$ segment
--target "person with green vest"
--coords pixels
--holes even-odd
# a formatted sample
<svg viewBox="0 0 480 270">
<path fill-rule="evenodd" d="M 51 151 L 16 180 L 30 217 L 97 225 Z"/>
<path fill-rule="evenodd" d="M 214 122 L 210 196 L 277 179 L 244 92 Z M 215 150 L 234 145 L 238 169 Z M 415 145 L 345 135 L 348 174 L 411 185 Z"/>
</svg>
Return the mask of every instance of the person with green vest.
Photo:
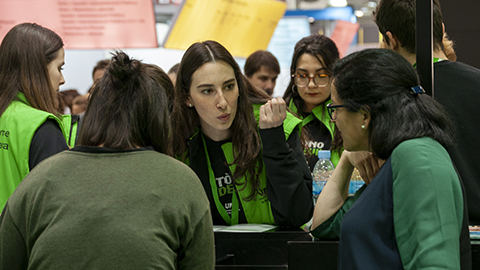
<svg viewBox="0 0 480 270">
<path fill-rule="evenodd" d="M 313 167 L 318 160 L 318 150 L 332 150 L 331 161 L 336 166 L 339 160 L 342 146 L 341 137 L 338 132 L 335 133 L 335 124 L 331 122 L 325 106 L 331 102 L 330 96 L 332 83 L 331 78 L 333 65 L 339 58 L 339 52 L 334 42 L 329 38 L 323 35 L 314 34 L 309 36 L 302 38 L 295 46 L 291 64 L 291 80 L 284 94 L 283 98 L 287 104 L 290 111 L 302 119 L 302 130 L 305 140 L 303 144 L 310 171 L 313 171 Z"/>
<path fill-rule="evenodd" d="M 5 36 L 0 46 L 0 208 L 4 207 L 6 201 L 25 176 L 41 161 L 55 154 L 74 146 L 76 134 L 76 118 L 69 115 L 59 115 L 58 110 L 58 93 L 60 85 L 64 84 L 65 80 L 62 74 L 65 53 L 63 47 L 63 41 L 56 33 L 35 23 L 22 23 L 12 28 Z"/>
<path fill-rule="evenodd" d="M 214 225 L 232 225 L 242 223 L 273 224 L 284 226 L 299 227 L 311 219 L 313 206 L 312 197 L 312 178 L 304 157 L 298 131 L 300 120 L 292 115 L 287 114 L 286 105 L 282 98 L 274 98 L 261 105 L 257 104 L 261 101 L 260 95 L 255 102 L 252 86 L 244 76 L 231 54 L 220 44 L 214 41 L 196 42 L 189 47 L 182 58 L 177 77 L 173 109 L 171 117 L 173 128 L 172 136 L 175 155 L 190 166 L 197 174 L 209 198 Z"/>
</svg>

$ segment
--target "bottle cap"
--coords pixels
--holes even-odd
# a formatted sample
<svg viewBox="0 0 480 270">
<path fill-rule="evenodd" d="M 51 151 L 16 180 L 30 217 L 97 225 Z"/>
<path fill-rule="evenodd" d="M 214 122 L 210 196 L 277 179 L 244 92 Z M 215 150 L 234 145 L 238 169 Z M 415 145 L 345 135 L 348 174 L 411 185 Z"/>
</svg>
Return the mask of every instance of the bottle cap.
<svg viewBox="0 0 480 270">
<path fill-rule="evenodd" d="M 331 157 L 331 152 L 328 150 L 319 150 L 318 153 L 318 158 L 321 159 L 330 159 Z"/>
</svg>

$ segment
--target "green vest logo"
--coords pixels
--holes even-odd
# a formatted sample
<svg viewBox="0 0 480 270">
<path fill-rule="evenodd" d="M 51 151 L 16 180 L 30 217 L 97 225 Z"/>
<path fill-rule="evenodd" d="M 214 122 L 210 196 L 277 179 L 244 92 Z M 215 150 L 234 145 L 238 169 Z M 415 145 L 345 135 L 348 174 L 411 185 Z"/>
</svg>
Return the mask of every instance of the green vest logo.
<svg viewBox="0 0 480 270">
<path fill-rule="evenodd" d="M 0 138 L 6 137 L 8 138 L 10 134 L 10 132 L 5 130 L 0 130 Z M 9 144 L 5 142 L 0 141 L 0 149 L 7 150 L 9 150 Z"/>
</svg>

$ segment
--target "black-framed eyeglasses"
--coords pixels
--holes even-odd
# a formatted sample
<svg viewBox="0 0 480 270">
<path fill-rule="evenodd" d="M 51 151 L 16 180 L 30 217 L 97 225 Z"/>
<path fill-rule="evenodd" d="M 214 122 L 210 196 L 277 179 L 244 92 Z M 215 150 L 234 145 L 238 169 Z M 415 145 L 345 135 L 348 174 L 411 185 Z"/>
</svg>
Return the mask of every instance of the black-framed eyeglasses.
<svg viewBox="0 0 480 270">
<path fill-rule="evenodd" d="M 327 104 L 327 106 L 326 107 L 331 120 L 336 120 L 336 113 L 335 113 L 337 108 L 348 107 L 345 105 L 337 105 Z"/>
<path fill-rule="evenodd" d="M 302 87 L 307 87 L 311 80 L 313 80 L 314 84 L 318 87 L 324 87 L 328 85 L 329 81 L 330 78 L 328 74 L 318 74 L 313 77 L 311 77 L 307 75 L 301 75 L 295 74 L 291 77 L 294 78 L 294 82 L 297 86 Z"/>
</svg>

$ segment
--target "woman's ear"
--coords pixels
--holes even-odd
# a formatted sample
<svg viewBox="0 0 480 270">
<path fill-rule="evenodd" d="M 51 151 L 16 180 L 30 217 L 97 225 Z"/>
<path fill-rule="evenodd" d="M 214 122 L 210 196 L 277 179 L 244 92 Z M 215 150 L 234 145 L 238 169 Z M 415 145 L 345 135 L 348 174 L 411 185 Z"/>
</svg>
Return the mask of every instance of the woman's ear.
<svg viewBox="0 0 480 270">
<path fill-rule="evenodd" d="M 185 104 L 189 107 L 193 107 L 193 104 L 189 96 L 185 101 Z"/>
<path fill-rule="evenodd" d="M 360 111 L 363 115 L 363 126 L 365 126 L 365 129 L 368 129 L 369 126 L 371 121 L 370 107 L 368 106 L 364 106 Z"/>
</svg>

